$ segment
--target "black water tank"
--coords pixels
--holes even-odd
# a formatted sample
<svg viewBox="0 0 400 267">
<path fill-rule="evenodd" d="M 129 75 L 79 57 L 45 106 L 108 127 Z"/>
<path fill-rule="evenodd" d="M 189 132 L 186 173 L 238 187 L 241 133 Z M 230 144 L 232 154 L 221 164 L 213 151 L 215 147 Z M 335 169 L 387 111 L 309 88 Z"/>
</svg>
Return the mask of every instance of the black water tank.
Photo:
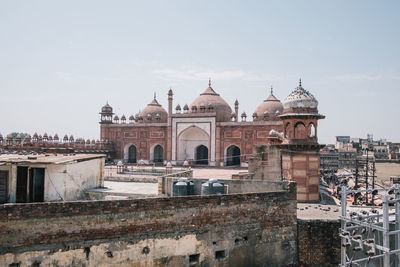
<svg viewBox="0 0 400 267">
<path fill-rule="evenodd" d="M 194 195 L 194 183 L 186 178 L 180 178 L 179 180 L 174 182 L 173 185 L 173 196 L 181 196 Z"/>
<path fill-rule="evenodd" d="M 220 182 L 218 182 L 218 180 L 214 178 L 212 178 L 207 182 L 202 184 L 201 193 L 203 195 L 209 195 L 224 194 L 224 184 Z"/>
<path fill-rule="evenodd" d="M 188 181 L 187 188 L 187 194 L 190 195 L 195 195 L 195 189 L 194 182 L 192 181 Z"/>
</svg>

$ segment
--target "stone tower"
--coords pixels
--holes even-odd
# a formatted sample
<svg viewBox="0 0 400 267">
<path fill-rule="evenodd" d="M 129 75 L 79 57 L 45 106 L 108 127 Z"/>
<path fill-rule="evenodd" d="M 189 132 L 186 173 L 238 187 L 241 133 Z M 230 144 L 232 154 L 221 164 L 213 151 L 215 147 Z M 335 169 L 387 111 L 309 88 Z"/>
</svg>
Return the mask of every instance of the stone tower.
<svg viewBox="0 0 400 267">
<path fill-rule="evenodd" d="M 284 109 L 282 115 L 278 116 L 283 122 L 283 126 L 284 134 L 282 143 L 280 145 L 282 156 L 282 169 L 283 177 L 296 181 L 297 185 L 297 200 L 300 202 L 320 202 L 320 189 L 319 185 L 320 179 L 320 162 L 319 151 L 323 146 L 318 143 L 317 134 L 318 120 L 326 117 L 318 113 L 318 102 L 313 95 L 302 87 L 300 79 L 299 86 L 284 100 L 283 105 Z"/>
</svg>

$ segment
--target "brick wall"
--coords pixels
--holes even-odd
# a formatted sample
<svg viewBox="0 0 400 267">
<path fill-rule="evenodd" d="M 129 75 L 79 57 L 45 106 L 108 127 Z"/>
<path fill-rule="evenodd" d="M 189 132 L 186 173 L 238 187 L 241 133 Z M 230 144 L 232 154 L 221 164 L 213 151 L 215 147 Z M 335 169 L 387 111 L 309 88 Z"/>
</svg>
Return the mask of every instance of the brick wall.
<svg viewBox="0 0 400 267">
<path fill-rule="evenodd" d="M 295 264 L 297 260 L 296 241 L 296 194 L 295 183 L 290 183 L 288 191 L 264 193 L 237 194 L 213 196 L 196 196 L 110 201 L 87 201 L 56 203 L 43 203 L 0 205 L 0 266 L 18 262 L 24 265 L 32 264 L 38 260 L 45 266 L 46 261 L 56 263 L 61 266 L 80 262 L 84 265 L 93 266 L 100 263 L 117 263 L 132 264 L 138 262 L 154 265 L 161 261 L 163 265 L 188 265 L 198 254 L 198 263 L 204 265 L 230 266 L 263 265 L 286 265 Z"/>
</svg>

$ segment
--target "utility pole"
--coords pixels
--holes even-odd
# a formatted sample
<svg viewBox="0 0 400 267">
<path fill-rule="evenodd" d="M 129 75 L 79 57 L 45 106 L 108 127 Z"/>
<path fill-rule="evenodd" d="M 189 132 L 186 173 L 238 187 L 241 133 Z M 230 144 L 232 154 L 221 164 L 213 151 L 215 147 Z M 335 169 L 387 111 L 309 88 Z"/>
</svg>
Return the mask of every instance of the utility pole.
<svg viewBox="0 0 400 267">
<path fill-rule="evenodd" d="M 359 174 L 358 165 L 358 154 L 356 157 L 356 164 L 355 179 L 355 183 L 354 190 L 358 190 L 358 178 Z M 357 203 L 356 195 L 354 195 L 353 200 L 353 205 L 356 205 Z"/>
<path fill-rule="evenodd" d="M 359 176 L 358 178 L 359 174 L 358 163 L 358 158 L 356 158 L 356 165 L 355 180 L 355 187 L 356 189 L 354 190 L 358 190 L 358 180 Z"/>
<path fill-rule="evenodd" d="M 368 190 L 368 175 L 369 169 L 368 171 L 369 162 L 368 153 L 369 149 L 367 147 L 366 150 L 367 154 L 366 161 L 366 182 L 365 180 L 366 186 L 366 190 Z M 366 203 L 368 206 L 368 194 L 366 191 Z"/>
<path fill-rule="evenodd" d="M 375 170 L 376 172 L 375 165 L 375 159 L 374 157 L 373 163 L 373 167 L 372 172 L 373 170 L 372 183 L 372 189 L 375 189 Z M 376 195 L 372 194 L 372 205 L 374 205 L 374 196 Z"/>
</svg>

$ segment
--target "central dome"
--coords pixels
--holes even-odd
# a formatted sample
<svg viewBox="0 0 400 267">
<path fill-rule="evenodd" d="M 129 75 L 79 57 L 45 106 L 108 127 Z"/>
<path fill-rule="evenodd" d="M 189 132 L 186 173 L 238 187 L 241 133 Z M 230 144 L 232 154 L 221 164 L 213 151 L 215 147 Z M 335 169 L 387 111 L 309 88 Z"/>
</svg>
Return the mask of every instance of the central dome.
<svg viewBox="0 0 400 267">
<path fill-rule="evenodd" d="M 281 114 L 283 110 L 283 106 L 280 100 L 276 98 L 273 94 L 273 91 L 271 87 L 271 92 L 267 99 L 262 103 L 258 106 L 255 112 L 257 114 L 258 120 L 264 120 L 262 119 L 267 118 L 270 120 L 274 119 L 276 116 Z"/>
<path fill-rule="evenodd" d="M 228 103 L 218 94 L 215 92 L 211 86 L 211 82 L 209 80 L 209 87 L 199 96 L 195 99 L 189 107 L 190 113 L 194 113 L 193 108 L 194 106 L 196 110 L 201 110 L 200 107 L 211 107 L 216 113 L 216 120 L 219 122 L 226 121 L 230 121 L 232 114 L 232 110 Z"/>
<path fill-rule="evenodd" d="M 141 111 L 139 115 L 143 118 L 143 121 L 148 122 L 167 122 L 168 116 L 168 114 L 166 110 L 160 105 L 156 99 L 156 97 L 154 97 L 154 99 Z"/>
</svg>

